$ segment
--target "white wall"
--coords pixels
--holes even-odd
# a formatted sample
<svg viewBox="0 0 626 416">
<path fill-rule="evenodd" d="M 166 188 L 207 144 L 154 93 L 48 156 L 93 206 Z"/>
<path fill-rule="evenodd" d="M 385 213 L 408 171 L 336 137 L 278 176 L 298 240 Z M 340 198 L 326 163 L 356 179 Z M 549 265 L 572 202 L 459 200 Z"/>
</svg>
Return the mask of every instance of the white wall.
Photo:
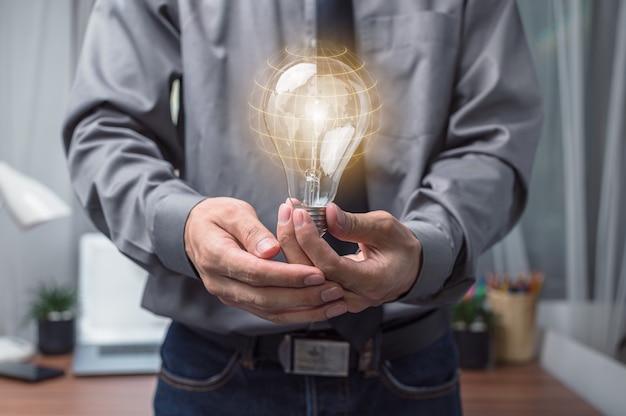
<svg viewBox="0 0 626 416">
<path fill-rule="evenodd" d="M 0 158 L 15 168 L 47 185 L 69 203 L 74 205 L 74 197 L 70 187 L 61 141 L 60 132 L 72 70 L 71 41 L 72 0 L 22 0 L 18 1 L 0 0 Z M 63 219 L 23 232 L 11 220 L 7 211 L 0 211 L 0 335 L 16 335 L 33 340 L 33 326 L 22 325 L 31 289 L 42 281 L 75 282 L 75 244 L 73 218 Z"/>
</svg>

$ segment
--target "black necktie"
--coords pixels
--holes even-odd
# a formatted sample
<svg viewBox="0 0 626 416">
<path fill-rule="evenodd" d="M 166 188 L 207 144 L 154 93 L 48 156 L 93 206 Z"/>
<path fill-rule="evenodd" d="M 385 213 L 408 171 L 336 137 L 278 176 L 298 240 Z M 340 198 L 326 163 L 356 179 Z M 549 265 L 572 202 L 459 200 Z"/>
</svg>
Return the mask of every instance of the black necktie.
<svg viewBox="0 0 626 416">
<path fill-rule="evenodd" d="M 352 11 L 352 0 L 317 0 L 316 5 L 317 31 L 317 42 L 328 41 L 345 46 L 351 51 L 355 52 L 353 9 Z M 379 329 L 382 321 L 382 307 L 371 307 L 358 314 L 347 313 L 330 321 L 337 332 L 350 342 L 358 351 L 362 351 L 367 341 L 374 336 Z M 343 209 L 350 212 L 368 212 L 367 192 L 365 182 L 363 158 L 361 156 L 357 161 L 346 169 L 340 182 L 335 202 Z M 327 232 L 324 237 L 335 250 L 342 255 L 355 253 L 359 247 L 355 244 L 337 240 Z"/>
</svg>

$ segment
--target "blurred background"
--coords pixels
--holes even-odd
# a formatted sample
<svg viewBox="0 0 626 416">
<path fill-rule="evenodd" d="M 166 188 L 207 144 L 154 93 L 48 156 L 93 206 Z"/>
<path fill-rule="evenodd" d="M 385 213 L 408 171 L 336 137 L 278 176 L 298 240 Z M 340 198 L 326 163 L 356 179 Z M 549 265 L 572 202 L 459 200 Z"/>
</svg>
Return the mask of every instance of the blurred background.
<svg viewBox="0 0 626 416">
<path fill-rule="evenodd" d="M 626 162 L 626 2 L 615 0 L 520 0 L 518 4 L 543 91 L 545 107 L 545 126 L 534 169 L 529 202 L 521 224 L 504 240 L 483 257 L 479 273 L 515 274 L 539 271 L 546 276 L 538 307 L 540 324 L 552 328 L 617 361 L 626 362 Z M 89 0 L 0 0 L 0 159 L 23 173 L 44 183 L 74 208 L 71 216 L 25 230 L 19 228 L 5 210 L 0 209 L 0 335 L 12 335 L 31 340 L 35 337 L 34 325 L 23 325 L 30 293 L 40 282 L 52 281 L 74 285 L 77 277 L 79 236 L 93 229 L 76 203 L 70 186 L 61 143 L 60 129 L 83 33 L 93 1 Z"/>
</svg>

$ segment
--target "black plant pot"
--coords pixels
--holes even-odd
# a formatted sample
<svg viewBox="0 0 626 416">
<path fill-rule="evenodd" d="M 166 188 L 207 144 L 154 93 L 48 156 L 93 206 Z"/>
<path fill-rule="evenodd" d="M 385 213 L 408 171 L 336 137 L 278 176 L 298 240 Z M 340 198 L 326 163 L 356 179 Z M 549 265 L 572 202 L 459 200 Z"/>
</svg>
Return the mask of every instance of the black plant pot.
<svg viewBox="0 0 626 416">
<path fill-rule="evenodd" d="M 485 369 L 491 366 L 493 362 L 493 346 L 491 332 L 486 330 L 484 331 L 454 330 L 454 337 L 459 354 L 459 367 L 466 369 Z"/>
<path fill-rule="evenodd" d="M 65 354 L 71 352 L 73 349 L 75 341 L 75 323 L 74 319 L 70 319 L 66 320 L 51 321 L 47 320 L 38 322 L 38 347 L 41 353 L 47 355 L 52 355 Z"/>
</svg>

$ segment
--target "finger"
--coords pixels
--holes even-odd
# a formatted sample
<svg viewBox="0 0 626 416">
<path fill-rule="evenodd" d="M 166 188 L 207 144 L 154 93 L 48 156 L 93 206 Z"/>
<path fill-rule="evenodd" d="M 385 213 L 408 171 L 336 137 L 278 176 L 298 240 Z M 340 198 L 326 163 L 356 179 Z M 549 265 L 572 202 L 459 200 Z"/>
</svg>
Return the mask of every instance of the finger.
<svg viewBox="0 0 626 416">
<path fill-rule="evenodd" d="M 293 207 L 289 204 L 281 204 L 278 212 L 277 233 L 277 237 L 286 260 L 290 263 L 303 264 L 311 265 L 312 264 L 310 260 L 302 250 L 298 244 L 295 234 L 292 218 Z"/>
<path fill-rule="evenodd" d="M 345 314 L 348 310 L 345 302 L 337 301 L 323 306 L 312 308 L 295 308 L 268 312 L 249 307 L 241 307 L 239 308 L 260 317 L 278 324 L 299 323 L 321 322 Z"/>
<path fill-rule="evenodd" d="M 226 243 L 220 246 L 223 254 L 219 257 L 213 257 L 216 261 L 206 264 L 199 265 L 207 276 L 219 275 L 226 276 L 249 285 L 259 287 L 267 286 L 276 287 L 289 287 L 293 288 L 319 285 L 325 282 L 324 274 L 317 268 L 309 265 L 292 264 L 266 259 L 261 259 L 237 247 L 228 248 Z"/>
<path fill-rule="evenodd" d="M 328 244 L 325 240 L 320 237 L 316 226 L 308 213 L 303 209 L 294 209 L 293 214 L 294 230 L 298 244 L 314 265 L 326 273 L 327 271 L 332 273 L 337 263 L 341 258 Z"/>
<path fill-rule="evenodd" d="M 320 286 L 297 289 L 277 287 L 265 287 L 259 288 L 250 286 L 238 281 L 222 276 L 215 276 L 205 282 L 205 286 L 208 291 L 218 297 L 225 304 L 243 309 L 265 319 L 273 321 L 317 321 L 331 318 L 345 312 L 347 308 L 341 299 L 344 292 L 338 284 L 329 282 Z"/>
<path fill-rule="evenodd" d="M 214 276 L 204 283 L 207 291 L 216 296 L 237 305 L 247 305 L 259 310 L 274 311 L 296 308 L 319 307 L 326 303 L 341 299 L 345 292 L 337 283 L 327 282 L 323 285 L 300 288 L 270 287 L 254 287 L 239 281 L 231 279 L 225 276 Z"/>
</svg>

